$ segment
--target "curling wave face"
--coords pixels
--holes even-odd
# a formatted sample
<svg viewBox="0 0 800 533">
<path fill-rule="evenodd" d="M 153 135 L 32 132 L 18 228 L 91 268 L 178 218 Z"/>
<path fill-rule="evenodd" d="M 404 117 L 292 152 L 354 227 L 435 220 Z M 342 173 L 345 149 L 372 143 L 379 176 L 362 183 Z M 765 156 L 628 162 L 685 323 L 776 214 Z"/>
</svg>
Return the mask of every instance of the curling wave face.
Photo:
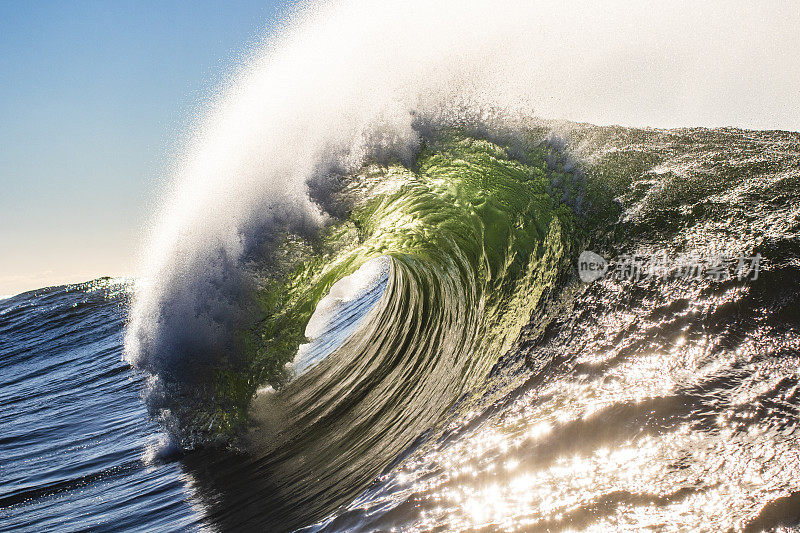
<svg viewBox="0 0 800 533">
<path fill-rule="evenodd" d="M 451 129 L 432 136 L 416 156 L 412 169 L 400 164 L 370 164 L 354 175 L 344 176 L 329 198 L 343 214 L 320 233 L 305 237 L 287 232 L 278 247 L 281 263 L 268 271 L 254 272 L 253 314 L 260 319 L 239 332 L 238 353 L 183 380 L 156 374 L 162 385 L 159 408 L 185 447 L 231 439 L 245 426 L 251 400 L 259 385 L 268 384 L 293 405 L 293 415 L 283 417 L 304 432 L 333 413 L 346 428 L 358 420 L 345 415 L 348 411 L 387 414 L 371 423 L 374 433 L 390 436 L 403 428 L 409 435 L 392 440 L 400 447 L 424 425 L 429 425 L 462 393 L 472 387 L 508 348 L 564 272 L 580 234 L 572 207 L 584 202 L 582 177 L 556 151 L 532 139 L 513 149 Z M 332 351 L 320 366 L 298 376 L 307 365 L 298 349 L 316 327 L 312 312 L 321 313 L 354 276 L 363 276 L 378 260 L 385 287 L 374 307 L 358 297 L 362 318 L 354 339 Z M 347 337 L 341 327 L 326 336 Z M 352 332 L 357 322 L 352 317 L 344 322 Z"/>
<path fill-rule="evenodd" d="M 313 480 L 300 478 L 294 489 L 306 499 L 313 493 L 314 508 L 324 509 L 354 487 L 361 486 L 439 419 L 466 390 L 471 390 L 510 346 L 548 292 L 554 289 L 568 263 L 578 232 L 572 212 L 547 192 L 556 176 L 567 178 L 557 161 L 548 166 L 543 153 L 531 152 L 527 164 L 509 156 L 507 148 L 449 131 L 420 152 L 414 172 L 402 166 L 371 166 L 347 180 L 340 193 L 353 207 L 349 217 L 331 228 L 325 237 L 335 236 L 338 254 L 304 262 L 290 279 L 288 292 L 298 291 L 296 313 L 287 313 L 304 326 L 308 317 L 301 310 L 314 308 L 307 295 L 322 294 L 329 284 L 374 257 L 388 258 L 391 266 L 381 300 L 348 341 L 315 367 L 278 388 L 278 393 L 258 397 L 249 411 L 257 426 L 249 434 L 250 447 L 268 456 L 278 450 L 292 450 L 271 468 L 282 472 L 295 462 L 296 471 L 337 472 L 333 477 Z M 268 346 L 273 329 L 270 322 L 260 331 L 259 347 Z M 255 361 L 277 356 L 275 352 L 256 349 Z M 343 231 L 351 236 L 342 243 Z"/>
</svg>

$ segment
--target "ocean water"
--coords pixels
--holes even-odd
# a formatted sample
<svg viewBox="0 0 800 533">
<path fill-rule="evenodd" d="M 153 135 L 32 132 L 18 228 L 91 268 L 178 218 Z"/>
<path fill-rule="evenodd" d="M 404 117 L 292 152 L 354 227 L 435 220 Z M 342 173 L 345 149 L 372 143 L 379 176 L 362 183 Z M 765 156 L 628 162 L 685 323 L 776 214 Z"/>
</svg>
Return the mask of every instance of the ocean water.
<svg viewBox="0 0 800 533">
<path fill-rule="evenodd" d="M 0 426 L 2 465 L 0 469 L 0 528 L 5 531 L 57 531 L 182 529 L 198 521 L 190 501 L 186 481 L 178 464 L 153 466 L 144 457 L 159 438 L 158 425 L 149 420 L 141 396 L 142 376 L 136 376 L 122 359 L 123 328 L 130 286 L 126 280 L 102 279 L 92 282 L 29 292 L 0 301 L 0 346 L 2 373 Z"/>
<path fill-rule="evenodd" d="M 0 529 L 11 531 L 139 530 L 144 531 L 373 531 L 734 530 L 797 529 L 800 522 L 798 395 L 800 356 L 800 134 L 722 129 L 645 130 L 536 122 L 520 137 L 455 127 L 428 133 L 411 160 L 370 164 L 342 177 L 325 204 L 340 206 L 319 234 L 285 231 L 280 265 L 262 254 L 248 265 L 253 299 L 244 310 L 259 320 L 245 321 L 225 357 L 204 358 L 197 345 L 144 343 L 130 352 L 130 336 L 167 335 L 172 314 L 143 333 L 131 319 L 131 307 L 149 285 L 113 278 L 33 291 L 0 301 Z M 628 256 L 666 258 L 669 275 L 614 275 Z M 580 282 L 578 255 L 589 249 L 612 261 L 611 271 L 591 283 Z M 737 272 L 739 259 L 759 257 L 758 271 Z M 724 258 L 725 274 L 712 275 L 715 258 Z M 700 261 L 701 271 L 686 271 L 688 257 Z"/>
<path fill-rule="evenodd" d="M 0 531 L 756 531 L 800 526 L 798 402 L 800 339 L 800 133 L 725 128 L 624 128 L 552 120 L 572 116 L 608 124 L 794 124 L 797 116 L 784 99 L 794 86 L 790 70 L 768 77 L 791 57 L 792 14 L 770 20 L 761 7 L 673 4 L 501 2 L 372 3 L 346 0 L 300 5 L 274 33 L 241 55 L 241 64 L 198 109 L 177 146 L 140 252 L 141 266 L 134 280 L 108 279 L 41 289 L 0 300 Z"/>
</svg>

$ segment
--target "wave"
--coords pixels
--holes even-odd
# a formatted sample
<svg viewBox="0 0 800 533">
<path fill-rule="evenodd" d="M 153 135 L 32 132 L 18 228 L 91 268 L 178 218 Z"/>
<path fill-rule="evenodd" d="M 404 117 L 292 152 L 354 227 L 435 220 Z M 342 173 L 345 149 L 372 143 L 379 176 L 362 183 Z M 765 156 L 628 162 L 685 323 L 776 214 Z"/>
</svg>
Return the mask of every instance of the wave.
<svg viewBox="0 0 800 533">
<path fill-rule="evenodd" d="M 198 359 L 185 351 L 165 370 L 163 358 L 137 362 L 155 375 L 150 401 L 186 447 L 231 438 L 246 426 L 253 396 L 266 383 L 296 404 L 291 424 L 304 429 L 333 413 L 345 421 L 339 402 L 380 411 L 384 402 L 401 399 L 424 410 L 427 416 L 406 414 L 409 435 L 431 421 L 430 412 L 442 412 L 489 370 L 499 356 L 507 351 L 535 310 L 560 283 L 584 231 L 580 228 L 590 210 L 583 173 L 558 151 L 529 130 L 527 144 L 502 145 L 459 128 L 430 132 L 411 164 L 370 162 L 356 173 L 337 176 L 323 203 L 337 207 L 327 211 L 328 223 L 317 232 L 273 231 L 269 259 L 251 260 L 240 269 L 248 278 L 249 300 L 236 316 L 247 318 L 231 328 L 229 349 L 219 348 L 215 358 Z M 321 313 L 332 298 L 356 300 L 368 318 L 357 324 L 351 317 L 324 337 L 329 344 L 333 337 L 348 338 L 341 328 L 358 331 L 357 339 L 336 348 L 305 376 L 298 351 L 315 325 L 313 312 Z M 368 306 L 352 277 L 380 260 L 384 290 Z M 376 430 L 391 433 L 390 428 L 375 424 Z M 370 389 L 367 400 L 358 389 Z M 394 424 L 397 413 L 385 420 Z"/>
<path fill-rule="evenodd" d="M 270 494 L 269 513 L 302 512 L 302 517 L 277 521 L 284 527 L 304 525 L 343 504 L 385 468 L 401 461 L 431 434 L 448 439 L 444 428 L 453 412 L 468 413 L 475 398 L 501 396 L 502 381 L 484 379 L 493 370 L 502 374 L 503 359 L 523 332 L 541 341 L 568 321 L 557 309 L 574 291 L 573 261 L 586 243 L 632 247 L 674 237 L 685 210 L 702 219 L 702 207 L 683 205 L 717 191 L 718 183 L 686 178 L 679 163 L 655 167 L 705 137 L 698 133 L 668 135 L 647 130 L 595 129 L 533 117 L 550 114 L 565 116 L 609 105 L 608 95 L 585 95 L 579 88 L 608 66 L 602 59 L 626 46 L 619 32 L 608 31 L 625 21 L 640 28 L 656 27 L 661 10 L 617 5 L 557 11 L 543 3 L 476 4 L 473 9 L 447 2 L 427 7 L 424 16 L 404 3 L 388 3 L 378 14 L 361 2 L 309 5 L 273 40 L 256 48 L 201 116 L 176 161 L 172 185 L 146 250 L 125 336 L 126 359 L 149 376 L 146 396 L 151 411 L 181 448 L 205 450 L 185 459 L 200 481 L 210 479 L 211 502 L 220 486 L 237 484 L 244 475 L 253 494 Z M 663 187 L 627 186 L 649 171 L 652 183 L 665 175 Z M 599 321 L 601 302 L 589 300 L 580 316 Z M 548 29 L 558 20 L 570 39 L 554 39 Z M 228 470 L 219 449 L 240 453 Z M 622 204 L 633 204 L 615 226 Z M 673 72 L 668 69 L 649 79 L 650 84 Z M 656 54 L 645 46 L 640 62 Z M 234 507 L 222 505 L 223 523 Z M 236 505 L 250 505 L 250 490 Z"/>
</svg>

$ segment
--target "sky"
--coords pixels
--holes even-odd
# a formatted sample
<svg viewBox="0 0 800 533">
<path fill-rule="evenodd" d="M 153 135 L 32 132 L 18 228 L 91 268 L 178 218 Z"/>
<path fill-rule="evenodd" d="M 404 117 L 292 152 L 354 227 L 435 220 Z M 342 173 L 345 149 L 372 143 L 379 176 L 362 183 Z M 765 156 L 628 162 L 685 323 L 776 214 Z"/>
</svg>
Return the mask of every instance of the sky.
<svg viewBox="0 0 800 533">
<path fill-rule="evenodd" d="M 267 1 L 117 2 L 30 2 L 0 1 L 0 296 L 50 285 L 84 281 L 104 275 L 125 276 L 133 274 L 142 230 L 155 204 L 160 184 L 181 131 L 192 117 L 197 106 L 236 64 L 237 58 L 281 16 L 281 4 Z"/>
</svg>

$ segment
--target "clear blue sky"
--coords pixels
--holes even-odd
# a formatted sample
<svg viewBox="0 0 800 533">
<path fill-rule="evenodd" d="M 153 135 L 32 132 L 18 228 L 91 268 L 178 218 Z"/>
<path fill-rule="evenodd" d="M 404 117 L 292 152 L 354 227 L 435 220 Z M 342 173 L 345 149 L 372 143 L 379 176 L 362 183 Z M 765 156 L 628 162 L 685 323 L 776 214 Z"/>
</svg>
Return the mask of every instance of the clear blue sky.
<svg viewBox="0 0 800 533">
<path fill-rule="evenodd" d="M 102 275 L 127 275 L 133 272 L 136 249 L 172 147 L 195 107 L 234 65 L 237 56 L 280 17 L 282 6 L 276 1 L 108 2 L 37 2 L 0 0 L 0 251 L 0 296 L 56 283 L 81 281 Z"/>
</svg>

